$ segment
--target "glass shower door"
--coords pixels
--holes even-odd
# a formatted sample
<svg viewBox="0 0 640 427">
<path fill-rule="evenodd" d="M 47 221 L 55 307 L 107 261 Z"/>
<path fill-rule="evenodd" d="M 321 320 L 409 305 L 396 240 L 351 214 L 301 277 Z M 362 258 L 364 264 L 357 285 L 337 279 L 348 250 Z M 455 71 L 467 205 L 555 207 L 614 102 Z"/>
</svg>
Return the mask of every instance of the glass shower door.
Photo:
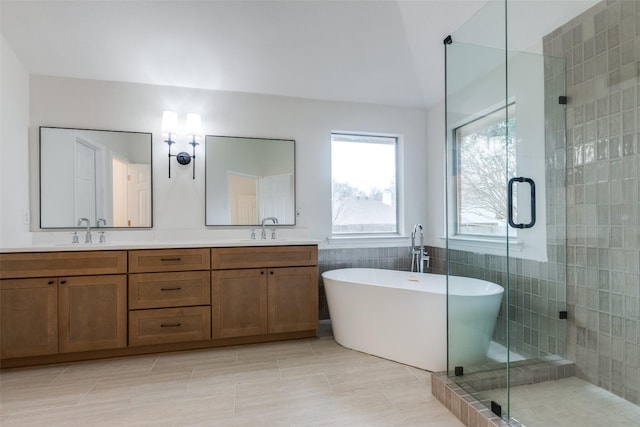
<svg viewBox="0 0 640 427">
<path fill-rule="evenodd" d="M 510 157 L 514 155 L 512 137 L 515 123 L 513 119 L 519 106 L 508 100 L 506 84 L 506 50 L 489 42 L 486 46 L 462 41 L 457 33 L 445 42 L 446 58 L 447 206 L 447 259 L 448 375 L 459 385 L 488 407 L 494 402 L 494 411 L 503 415 L 508 413 L 509 317 L 509 273 L 508 250 L 510 229 L 508 225 L 507 197 Z M 500 27 L 497 8 L 491 13 L 474 19 L 498 19 L 493 28 Z M 491 398 L 487 393 L 491 389 Z"/>
<path fill-rule="evenodd" d="M 520 418 L 512 397 L 513 387 L 542 378 L 554 378 L 553 367 L 547 369 L 544 363 L 561 361 L 565 355 L 566 277 L 565 257 L 565 121 L 563 99 L 565 92 L 564 60 L 529 52 L 510 50 L 506 31 L 507 1 L 499 0 L 489 3 L 445 42 L 446 62 L 446 97 L 448 321 L 448 375 L 459 385 L 503 418 Z M 492 283 L 503 288 L 497 308 L 490 291 L 481 296 L 475 295 L 474 286 L 490 289 Z"/>
</svg>

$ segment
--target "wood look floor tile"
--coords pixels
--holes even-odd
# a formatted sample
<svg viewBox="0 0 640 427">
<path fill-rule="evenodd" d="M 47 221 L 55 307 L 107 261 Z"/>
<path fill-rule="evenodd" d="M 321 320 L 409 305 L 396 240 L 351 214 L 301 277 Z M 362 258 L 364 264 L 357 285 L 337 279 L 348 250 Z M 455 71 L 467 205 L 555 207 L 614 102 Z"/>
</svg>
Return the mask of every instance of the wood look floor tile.
<svg viewBox="0 0 640 427">
<path fill-rule="evenodd" d="M 330 338 L 322 338 L 283 342 L 78 363 L 54 366 L 8 370 L 0 373 L 0 421 L 3 427 L 46 426 L 238 426 L 407 426 L 456 427 L 460 425 L 453 415 L 431 397 L 429 376 L 427 372 L 341 347 Z"/>
<path fill-rule="evenodd" d="M 289 356 L 309 356 L 314 354 L 307 339 L 296 341 L 286 341 L 270 343 L 253 344 L 245 346 L 238 347 L 238 362 L 251 362 L 268 360 L 272 360 Z"/>
<path fill-rule="evenodd" d="M 58 377 L 53 381 L 62 383 L 69 381 L 74 381 L 75 379 L 100 378 L 114 376 L 131 375 L 139 373 L 149 373 L 159 357 L 156 355 L 152 356 L 139 356 L 116 358 L 92 361 L 78 362 L 73 364 Z"/>
<path fill-rule="evenodd" d="M 238 351 L 237 347 L 230 347 L 228 348 L 218 348 L 202 350 L 186 351 L 172 353 L 160 354 L 157 361 L 153 366 L 152 371 L 197 368 L 205 369 L 210 368 L 214 369 L 217 367 L 224 366 L 238 362 Z"/>
<path fill-rule="evenodd" d="M 94 387 L 98 380 L 91 378 L 84 380 L 78 380 L 60 385 L 49 385 L 15 389 L 3 391 L 0 397 L 0 415 L 10 415 L 44 409 L 74 405 L 81 401 L 90 391 Z"/>
<path fill-rule="evenodd" d="M 51 383 L 66 371 L 71 368 L 71 365 L 47 365 L 49 366 L 21 368 L 13 368 L 0 371 L 0 392 L 6 389 L 11 389 L 11 387 L 35 387 L 47 385 Z"/>
</svg>

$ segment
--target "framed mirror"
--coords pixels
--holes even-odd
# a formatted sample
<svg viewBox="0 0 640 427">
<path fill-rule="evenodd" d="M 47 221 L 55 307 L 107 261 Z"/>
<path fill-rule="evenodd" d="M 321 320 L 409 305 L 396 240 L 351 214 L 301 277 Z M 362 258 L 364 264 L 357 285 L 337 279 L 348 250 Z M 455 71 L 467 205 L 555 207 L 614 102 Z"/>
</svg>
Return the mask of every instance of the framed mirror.
<svg viewBox="0 0 640 427">
<path fill-rule="evenodd" d="M 152 228 L 152 137 L 150 133 L 47 127 L 40 127 L 40 228 L 77 228 L 80 218 L 88 218 L 92 227 L 127 228 Z"/>
<path fill-rule="evenodd" d="M 263 218 L 276 217 L 279 225 L 295 225 L 295 140 L 215 136 L 207 135 L 205 139 L 206 207 L 205 224 L 213 226 L 259 226 Z"/>
</svg>

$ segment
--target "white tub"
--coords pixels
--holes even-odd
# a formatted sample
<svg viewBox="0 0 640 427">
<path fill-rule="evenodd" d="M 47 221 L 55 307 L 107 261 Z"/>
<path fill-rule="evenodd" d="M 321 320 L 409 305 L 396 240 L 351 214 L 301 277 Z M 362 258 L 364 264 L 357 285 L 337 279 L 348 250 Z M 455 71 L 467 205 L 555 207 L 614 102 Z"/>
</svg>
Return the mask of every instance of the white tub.
<svg viewBox="0 0 640 427">
<path fill-rule="evenodd" d="M 362 268 L 349 268 L 329 271 L 322 274 L 329 308 L 334 338 L 342 346 L 431 371 L 443 371 L 447 369 L 447 319 L 446 276 L 433 274 Z M 504 289 L 497 284 L 477 279 L 449 276 L 449 299 L 451 366 L 467 366 L 484 363 L 499 310 Z"/>
</svg>

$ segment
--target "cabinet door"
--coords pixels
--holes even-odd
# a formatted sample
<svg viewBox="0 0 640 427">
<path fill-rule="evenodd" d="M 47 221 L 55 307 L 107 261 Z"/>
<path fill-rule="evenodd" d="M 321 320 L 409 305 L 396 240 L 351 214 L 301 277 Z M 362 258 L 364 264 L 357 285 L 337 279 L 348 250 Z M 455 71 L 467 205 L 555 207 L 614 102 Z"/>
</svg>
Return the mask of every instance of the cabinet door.
<svg viewBox="0 0 640 427">
<path fill-rule="evenodd" d="M 0 280 L 0 358 L 25 357 L 58 353 L 57 285 L 57 279 L 12 279 Z"/>
<path fill-rule="evenodd" d="M 212 271 L 212 332 L 213 338 L 222 338 L 258 335 L 267 333 L 267 271 L 263 269 L 245 269 L 241 270 Z"/>
<path fill-rule="evenodd" d="M 318 272 L 317 267 L 293 267 L 291 268 L 274 268 L 268 269 L 268 333 L 316 330 L 318 322 Z"/>
<path fill-rule="evenodd" d="M 126 275 L 111 275 L 107 276 L 84 276 L 59 278 L 59 352 L 74 352 L 126 347 L 127 337 Z"/>
</svg>

